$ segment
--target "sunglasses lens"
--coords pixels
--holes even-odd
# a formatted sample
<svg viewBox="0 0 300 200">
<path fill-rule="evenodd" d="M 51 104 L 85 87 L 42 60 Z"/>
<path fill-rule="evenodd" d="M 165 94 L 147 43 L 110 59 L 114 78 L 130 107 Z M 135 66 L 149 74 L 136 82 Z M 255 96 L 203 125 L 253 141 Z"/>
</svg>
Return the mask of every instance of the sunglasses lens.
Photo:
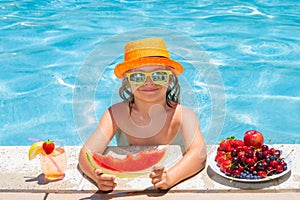
<svg viewBox="0 0 300 200">
<path fill-rule="evenodd" d="M 152 75 L 152 81 L 156 84 L 161 84 L 159 85 L 166 84 L 168 81 L 168 73 L 164 71 L 155 71 L 157 72 L 153 72 Z"/>
<path fill-rule="evenodd" d="M 142 84 L 143 84 L 146 78 L 146 75 L 143 73 L 131 73 L 129 79 L 130 77 L 130 82 L 137 85 Z"/>
</svg>

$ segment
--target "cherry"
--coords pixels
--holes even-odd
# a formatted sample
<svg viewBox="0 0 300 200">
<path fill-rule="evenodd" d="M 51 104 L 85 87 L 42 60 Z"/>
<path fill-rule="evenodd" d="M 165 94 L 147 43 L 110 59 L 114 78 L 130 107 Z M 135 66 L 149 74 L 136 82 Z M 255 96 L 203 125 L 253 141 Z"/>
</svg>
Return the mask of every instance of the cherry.
<svg viewBox="0 0 300 200">
<path fill-rule="evenodd" d="M 276 158 L 280 158 L 281 154 L 281 151 L 279 150 L 275 150 L 274 155 L 278 157 Z"/>
<path fill-rule="evenodd" d="M 262 160 L 264 157 L 263 151 L 257 151 L 256 153 L 256 157 L 260 160 Z"/>
<path fill-rule="evenodd" d="M 273 175 L 274 168 L 270 166 L 269 166 L 266 168 L 267 174 L 268 175 L 270 176 Z"/>
<path fill-rule="evenodd" d="M 241 173 L 242 172 L 237 169 L 235 169 L 234 171 L 233 169 L 232 175 L 235 177 L 239 177 Z"/>
<path fill-rule="evenodd" d="M 244 166 L 246 163 L 246 159 L 247 159 L 245 155 L 241 155 L 238 157 L 241 164 L 242 163 Z"/>
<path fill-rule="evenodd" d="M 270 161 L 270 166 L 276 168 L 274 167 L 278 166 L 279 162 L 277 160 L 274 160 Z"/>
<path fill-rule="evenodd" d="M 245 151 L 245 156 L 248 158 L 253 158 L 254 151 L 251 149 L 249 149 Z"/>
<path fill-rule="evenodd" d="M 282 166 L 287 166 L 287 163 L 283 160 L 281 160 L 280 163 Z"/>
<path fill-rule="evenodd" d="M 233 172 L 233 170 L 229 167 L 225 170 L 225 174 L 228 176 L 232 176 Z"/>
<path fill-rule="evenodd" d="M 238 165 L 239 163 L 239 158 L 238 157 L 234 157 L 232 158 L 232 162 L 234 165 Z"/>
<path fill-rule="evenodd" d="M 270 148 L 269 151 L 270 154 L 273 155 L 275 154 L 275 149 L 274 148 Z"/>
<path fill-rule="evenodd" d="M 245 168 L 243 166 L 239 165 L 238 164 L 238 169 L 240 172 L 244 171 Z"/>
<path fill-rule="evenodd" d="M 265 171 L 259 171 L 257 172 L 258 176 L 260 176 L 261 178 L 265 178 L 267 175 Z"/>
<path fill-rule="evenodd" d="M 281 173 L 283 170 L 283 166 L 281 165 L 277 165 L 276 167 L 276 171 L 277 173 Z"/>
<path fill-rule="evenodd" d="M 265 158 L 270 154 L 269 150 L 265 150 L 264 152 L 263 150 L 263 154 Z"/>
<path fill-rule="evenodd" d="M 258 158 L 258 156 L 257 158 L 254 154 L 253 158 L 256 163 L 259 159 Z"/>
<path fill-rule="evenodd" d="M 238 156 L 238 152 L 237 149 L 233 149 L 231 152 L 231 156 L 234 157 Z"/>
<path fill-rule="evenodd" d="M 248 158 L 247 157 L 246 162 L 249 166 L 254 166 L 255 162 L 253 158 Z"/>
<path fill-rule="evenodd" d="M 249 169 L 250 172 L 254 172 L 255 171 L 255 167 L 254 166 L 250 166 Z"/>
<path fill-rule="evenodd" d="M 264 169 L 265 171 L 265 164 L 264 166 L 263 162 L 258 162 L 256 165 L 256 169 L 259 170 L 263 171 Z"/>
<path fill-rule="evenodd" d="M 269 149 L 268 145 L 262 145 L 261 150 L 264 151 L 268 150 Z"/>
</svg>

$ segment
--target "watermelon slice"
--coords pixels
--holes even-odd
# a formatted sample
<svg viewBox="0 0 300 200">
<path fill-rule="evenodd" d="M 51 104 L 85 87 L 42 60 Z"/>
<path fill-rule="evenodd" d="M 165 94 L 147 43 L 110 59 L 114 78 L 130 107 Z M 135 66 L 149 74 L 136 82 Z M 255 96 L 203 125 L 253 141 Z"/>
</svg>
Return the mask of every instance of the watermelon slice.
<svg viewBox="0 0 300 200">
<path fill-rule="evenodd" d="M 150 149 L 146 151 L 142 151 L 134 155 L 130 153 L 127 154 L 125 158 L 116 158 L 109 155 L 103 155 L 96 153 L 91 154 L 87 152 L 87 158 L 91 165 L 95 169 L 101 169 L 104 173 L 108 174 L 112 174 L 122 178 L 126 177 L 128 178 L 132 177 L 136 177 L 151 172 L 153 165 L 157 165 L 163 161 L 167 153 L 167 147 L 165 146 L 162 148 Z"/>
</svg>

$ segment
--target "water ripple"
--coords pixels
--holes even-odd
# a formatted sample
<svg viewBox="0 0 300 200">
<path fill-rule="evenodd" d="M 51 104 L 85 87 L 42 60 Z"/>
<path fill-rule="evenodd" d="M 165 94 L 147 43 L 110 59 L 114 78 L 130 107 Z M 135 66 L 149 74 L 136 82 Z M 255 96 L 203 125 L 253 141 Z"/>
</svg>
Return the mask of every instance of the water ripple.
<svg viewBox="0 0 300 200">
<path fill-rule="evenodd" d="M 269 18 L 273 18 L 275 16 L 264 14 L 266 13 L 263 13 L 256 8 L 251 6 L 233 6 L 233 8 L 228 11 L 230 13 L 240 15 L 244 15 L 242 16 L 247 15 L 245 16 L 258 15 L 265 16 Z"/>
<path fill-rule="evenodd" d="M 260 39 L 254 38 L 256 39 L 245 40 L 245 42 L 241 44 L 239 48 L 243 52 L 247 54 L 250 54 L 258 56 L 268 57 L 272 56 L 273 57 L 288 55 L 298 47 L 294 45 L 282 40 L 272 39 Z"/>
</svg>

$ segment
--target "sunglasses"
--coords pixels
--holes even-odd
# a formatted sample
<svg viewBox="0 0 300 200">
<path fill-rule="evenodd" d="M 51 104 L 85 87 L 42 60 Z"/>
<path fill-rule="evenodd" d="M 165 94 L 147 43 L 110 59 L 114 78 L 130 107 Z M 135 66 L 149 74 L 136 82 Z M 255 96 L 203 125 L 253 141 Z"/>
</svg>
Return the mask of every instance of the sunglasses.
<svg viewBox="0 0 300 200">
<path fill-rule="evenodd" d="M 169 70 L 155 70 L 157 71 L 147 72 L 132 72 L 126 73 L 126 77 L 128 78 L 129 82 L 132 86 L 139 86 L 143 85 L 146 81 L 147 77 L 149 76 L 151 80 L 154 84 L 160 85 L 164 85 L 168 83 L 170 74 L 172 74 L 173 73 Z"/>
</svg>

